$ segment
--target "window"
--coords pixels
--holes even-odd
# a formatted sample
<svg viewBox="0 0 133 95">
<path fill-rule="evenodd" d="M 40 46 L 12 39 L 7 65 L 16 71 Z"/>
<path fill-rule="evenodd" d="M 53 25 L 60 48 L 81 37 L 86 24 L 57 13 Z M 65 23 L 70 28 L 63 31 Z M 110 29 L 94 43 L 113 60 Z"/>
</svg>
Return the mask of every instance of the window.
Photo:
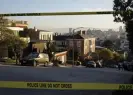
<svg viewBox="0 0 133 95">
<path fill-rule="evenodd" d="M 47 40 L 49 40 L 49 35 L 47 35 Z"/>
<path fill-rule="evenodd" d="M 43 54 L 39 54 L 39 58 L 44 58 L 44 55 Z"/>
<path fill-rule="evenodd" d="M 90 40 L 89 39 L 89 44 L 92 45 L 92 41 Z"/>
<path fill-rule="evenodd" d="M 73 46 L 73 41 L 69 41 L 69 45 L 72 46 Z"/>
<path fill-rule="evenodd" d="M 49 35 L 50 41 L 51 39 L 51 35 Z"/>
<path fill-rule="evenodd" d="M 77 47 L 81 47 L 81 41 L 77 41 Z"/>
<path fill-rule="evenodd" d="M 41 35 L 41 41 L 43 39 L 43 35 Z"/>
<path fill-rule="evenodd" d="M 46 35 L 44 35 L 44 40 L 46 40 Z"/>
<path fill-rule="evenodd" d="M 80 56 L 81 54 L 81 48 L 78 48 L 79 54 Z"/>
<path fill-rule="evenodd" d="M 45 40 L 45 35 L 43 35 L 43 40 Z"/>
</svg>

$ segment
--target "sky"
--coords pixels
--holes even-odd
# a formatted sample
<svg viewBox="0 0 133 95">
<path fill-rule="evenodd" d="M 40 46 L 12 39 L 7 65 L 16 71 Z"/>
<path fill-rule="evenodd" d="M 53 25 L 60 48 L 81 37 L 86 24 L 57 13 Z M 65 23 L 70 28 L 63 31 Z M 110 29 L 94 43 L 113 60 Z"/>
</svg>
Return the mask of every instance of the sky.
<svg viewBox="0 0 133 95">
<path fill-rule="evenodd" d="M 15 13 L 34 12 L 61 12 L 66 11 L 70 12 L 77 11 L 103 11 L 112 10 L 113 6 L 113 0 L 1 0 L 0 5 L 0 13 Z M 34 27 L 34 26 L 41 29 L 52 28 L 60 28 L 79 27 L 83 27 L 102 28 L 117 28 L 123 24 L 121 23 L 117 23 L 113 22 L 113 16 L 111 15 L 88 15 L 84 16 L 49 16 L 45 17 L 43 16 L 37 17 L 39 16 L 25 17 L 9 17 L 10 19 L 21 20 L 27 20 L 29 24 L 29 27 Z"/>
</svg>

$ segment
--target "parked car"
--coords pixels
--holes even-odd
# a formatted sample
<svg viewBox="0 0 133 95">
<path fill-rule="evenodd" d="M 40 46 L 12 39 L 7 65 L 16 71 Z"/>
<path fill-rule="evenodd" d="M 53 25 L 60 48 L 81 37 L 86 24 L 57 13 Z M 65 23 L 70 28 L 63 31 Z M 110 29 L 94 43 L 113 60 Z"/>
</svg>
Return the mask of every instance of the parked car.
<svg viewBox="0 0 133 95">
<path fill-rule="evenodd" d="M 86 63 L 86 67 L 91 67 L 96 68 L 96 63 L 93 61 L 89 61 Z"/>
<path fill-rule="evenodd" d="M 48 64 L 49 60 L 48 54 L 42 53 L 38 53 L 34 52 L 28 55 L 28 56 L 21 59 L 20 61 L 21 65 L 29 65 L 36 66 L 40 64 L 44 64 L 46 66 Z"/>
<path fill-rule="evenodd" d="M 128 71 L 133 71 L 133 64 L 131 63 L 126 63 L 128 64 L 123 64 L 123 68 Z"/>
<path fill-rule="evenodd" d="M 81 65 L 81 62 L 79 61 L 75 61 L 75 65 L 77 66 Z"/>
</svg>

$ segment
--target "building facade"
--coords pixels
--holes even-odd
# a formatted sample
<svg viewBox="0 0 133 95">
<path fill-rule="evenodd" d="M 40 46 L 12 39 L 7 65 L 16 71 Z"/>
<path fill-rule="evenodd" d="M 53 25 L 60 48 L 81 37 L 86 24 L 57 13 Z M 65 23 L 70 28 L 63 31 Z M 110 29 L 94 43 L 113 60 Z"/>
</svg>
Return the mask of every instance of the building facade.
<svg viewBox="0 0 133 95">
<path fill-rule="evenodd" d="M 67 39 L 72 38 L 72 36 L 67 35 L 69 36 L 65 35 L 54 35 L 53 37 L 54 43 L 56 47 L 56 49 L 58 52 L 65 51 L 67 50 L 68 44 Z"/>
<path fill-rule="evenodd" d="M 77 51 L 78 51 L 80 56 L 84 56 L 91 52 L 95 52 L 95 38 L 90 38 L 90 37 L 86 35 L 82 35 L 76 34 L 78 35 L 74 35 L 74 37 L 70 39 L 67 39 L 68 43 L 68 51 L 72 49 L 76 50 Z"/>
</svg>

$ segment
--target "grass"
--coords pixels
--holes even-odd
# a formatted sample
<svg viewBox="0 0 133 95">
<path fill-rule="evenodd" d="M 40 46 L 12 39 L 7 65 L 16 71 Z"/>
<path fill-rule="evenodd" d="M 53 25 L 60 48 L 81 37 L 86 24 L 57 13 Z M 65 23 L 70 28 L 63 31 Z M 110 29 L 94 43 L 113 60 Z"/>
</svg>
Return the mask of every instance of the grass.
<svg viewBox="0 0 133 95">
<path fill-rule="evenodd" d="M 6 61 L 5 59 L 5 64 L 15 64 L 16 62 L 16 60 L 11 59 L 7 59 Z"/>
</svg>

